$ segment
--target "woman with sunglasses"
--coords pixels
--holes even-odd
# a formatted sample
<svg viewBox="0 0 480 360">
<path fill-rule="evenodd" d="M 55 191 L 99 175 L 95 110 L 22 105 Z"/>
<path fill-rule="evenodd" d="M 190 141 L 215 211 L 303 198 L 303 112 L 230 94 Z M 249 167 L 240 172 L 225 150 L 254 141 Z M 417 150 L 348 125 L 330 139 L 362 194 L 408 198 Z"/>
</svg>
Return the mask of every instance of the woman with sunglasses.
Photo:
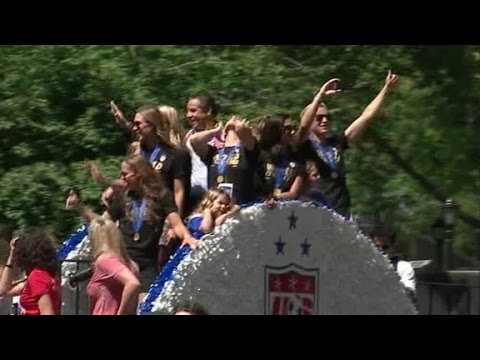
<svg viewBox="0 0 480 360">
<path fill-rule="evenodd" d="M 298 198 L 304 181 L 305 171 L 304 161 L 300 158 L 298 153 L 293 148 L 291 144 L 295 130 L 294 123 L 289 115 L 279 114 L 278 115 L 268 116 L 263 120 L 259 143 L 260 154 L 259 159 L 259 177 L 262 181 L 262 195 L 268 200 L 292 200 Z"/>
<path fill-rule="evenodd" d="M 122 127 L 130 129 L 136 136 L 138 141 L 134 141 L 129 148 L 129 154 L 139 154 L 145 157 L 156 171 L 161 174 L 165 184 L 173 193 L 178 212 L 182 218 L 191 209 L 188 200 L 190 191 L 191 171 L 191 160 L 189 152 L 181 143 L 181 137 L 179 132 L 178 115 L 174 108 L 168 106 L 152 107 L 146 106 L 137 110 L 133 123 L 129 123 L 116 105 L 112 101 L 112 113 L 116 120 Z M 169 256 L 179 244 L 178 240 L 168 222 L 166 222 L 160 245 L 158 267 L 162 267 L 168 260 Z M 122 126 L 128 122 L 129 126 Z M 112 192 L 111 199 L 115 196 Z"/>
<path fill-rule="evenodd" d="M 118 223 L 129 256 L 139 267 L 140 292 L 138 302 L 140 304 L 158 273 L 158 266 L 159 240 L 162 234 L 166 219 L 178 238 L 182 241 L 182 245 L 187 245 L 193 248 L 199 247 L 198 241 L 194 239 L 182 221 L 173 198 L 172 191 L 165 186 L 159 173 L 152 167 L 147 158 L 141 155 L 130 155 L 121 164 L 121 178 L 115 182 L 117 195 L 108 209 L 108 215 L 111 220 Z M 76 209 L 82 213 L 84 217 L 90 221 L 98 216 L 82 204 L 77 195 L 73 194 L 67 200 L 67 207 Z"/>
<path fill-rule="evenodd" d="M 191 161 L 188 151 L 182 145 L 177 111 L 173 107 L 164 105 L 157 107 L 145 106 L 137 110 L 133 122 L 128 120 L 116 104 L 112 100 L 111 104 L 111 112 L 117 123 L 126 131 L 135 135 L 136 140 L 129 145 L 129 154 L 140 154 L 146 157 L 154 169 L 161 174 L 167 187 L 174 193 L 175 202 L 180 215 L 184 215 L 185 204 L 190 190 Z M 95 170 L 89 166 L 93 178 L 102 183 L 106 183 L 105 179 L 102 179 L 101 174 L 94 174 Z M 102 200 L 106 198 L 111 200 L 113 196 L 111 189 L 107 189 L 108 193 L 103 193 Z"/>
<path fill-rule="evenodd" d="M 393 89 L 398 79 L 397 75 L 389 71 L 384 85 L 373 101 L 368 105 L 360 116 L 341 134 L 329 134 L 332 119 L 323 100 L 327 96 L 341 92 L 339 79 L 332 79 L 324 84 L 311 103 L 303 111 L 301 117 L 301 123 L 296 134 L 296 142 L 301 148 L 301 152 L 306 159 L 315 161 L 322 181 L 322 191 L 327 200 L 338 213 L 347 218 L 350 216 L 350 196 L 346 184 L 346 174 L 343 161 L 343 154 L 363 133 L 367 128 L 383 103 L 389 91 Z"/>
</svg>

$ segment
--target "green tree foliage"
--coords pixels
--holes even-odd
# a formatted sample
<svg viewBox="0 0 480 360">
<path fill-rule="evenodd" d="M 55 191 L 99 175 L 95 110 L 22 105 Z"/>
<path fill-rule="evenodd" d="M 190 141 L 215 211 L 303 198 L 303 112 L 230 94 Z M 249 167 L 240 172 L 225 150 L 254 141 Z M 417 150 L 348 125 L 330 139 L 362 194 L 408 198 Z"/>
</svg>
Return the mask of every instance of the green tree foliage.
<svg viewBox="0 0 480 360">
<path fill-rule="evenodd" d="M 452 197 L 460 204 L 463 217 L 457 229 L 455 250 L 468 266 L 475 262 L 476 254 L 474 219 L 478 219 L 480 179 L 479 167 L 480 89 L 480 46 L 475 46 L 232 46 L 0 46 L 0 157 L 1 178 L 0 199 L 0 222 L 11 222 L 21 228 L 31 225 L 40 225 L 49 228 L 61 239 L 74 229 L 79 219 L 64 209 L 64 192 L 70 185 L 81 187 L 87 203 L 98 208 L 101 188 L 91 180 L 83 165 L 84 158 L 97 160 L 101 169 L 110 177 L 116 177 L 129 137 L 118 128 L 109 112 L 108 102 L 113 99 L 131 117 L 137 107 L 147 104 L 168 104 L 182 110 L 189 95 L 202 91 L 210 91 L 222 105 L 222 118 L 237 114 L 255 120 L 269 113 L 280 111 L 290 113 L 298 120 L 299 114 L 322 84 L 331 77 L 340 77 L 343 82 L 366 85 L 360 90 L 347 92 L 326 101 L 335 119 L 334 129 L 341 131 L 358 116 L 383 85 L 387 70 L 391 69 L 400 75 L 400 86 L 387 100 L 384 107 L 361 143 L 348 153 L 347 163 L 354 213 L 368 215 L 381 214 L 394 221 L 400 231 L 400 238 L 405 250 L 413 250 L 418 239 L 427 237 L 431 232 L 430 226 L 439 212 L 442 197 Z"/>
</svg>

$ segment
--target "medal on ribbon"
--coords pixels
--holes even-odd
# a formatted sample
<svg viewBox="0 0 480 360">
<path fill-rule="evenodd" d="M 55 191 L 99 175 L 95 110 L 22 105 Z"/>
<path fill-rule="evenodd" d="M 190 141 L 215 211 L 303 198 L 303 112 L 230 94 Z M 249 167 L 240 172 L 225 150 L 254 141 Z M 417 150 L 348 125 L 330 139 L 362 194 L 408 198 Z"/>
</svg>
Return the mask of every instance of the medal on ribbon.
<svg viewBox="0 0 480 360">
<path fill-rule="evenodd" d="M 149 157 L 149 163 L 152 164 L 154 163 L 160 153 L 164 152 L 163 151 L 162 147 L 159 145 L 157 145 L 152 152 Z M 160 156 L 160 162 L 161 162 L 165 161 L 166 157 L 165 153 Z M 142 149 L 141 150 L 141 155 L 145 157 L 147 153 Z"/>
<path fill-rule="evenodd" d="M 284 188 L 287 176 L 288 161 L 288 157 L 284 154 L 275 166 L 275 185 L 274 196 L 277 196 L 282 193 L 282 189 Z"/>
<path fill-rule="evenodd" d="M 319 142 L 312 138 L 309 139 L 311 143 L 315 149 L 317 154 L 323 161 L 327 165 L 330 170 L 330 174 L 331 178 L 336 179 L 339 177 L 338 169 L 337 154 L 337 149 L 333 146 L 323 144 Z"/>
<path fill-rule="evenodd" d="M 133 240 L 137 243 L 140 239 L 140 230 L 142 226 L 143 220 L 145 216 L 146 206 L 146 199 L 142 198 L 141 202 L 140 200 L 132 199 L 132 206 L 131 213 L 133 220 L 133 225 L 134 233 Z"/>
</svg>

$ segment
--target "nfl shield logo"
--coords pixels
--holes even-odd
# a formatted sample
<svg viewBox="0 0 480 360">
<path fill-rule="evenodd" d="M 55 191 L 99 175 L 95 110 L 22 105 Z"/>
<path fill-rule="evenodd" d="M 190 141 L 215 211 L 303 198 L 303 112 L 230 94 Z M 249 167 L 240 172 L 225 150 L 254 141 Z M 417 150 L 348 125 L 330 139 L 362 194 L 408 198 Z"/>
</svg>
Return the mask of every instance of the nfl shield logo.
<svg viewBox="0 0 480 360">
<path fill-rule="evenodd" d="M 295 264 L 291 264 L 284 267 L 275 267 L 265 266 L 265 309 L 267 315 L 314 315 L 318 313 L 318 307 L 317 298 L 319 271 L 318 269 L 305 269 Z"/>
</svg>

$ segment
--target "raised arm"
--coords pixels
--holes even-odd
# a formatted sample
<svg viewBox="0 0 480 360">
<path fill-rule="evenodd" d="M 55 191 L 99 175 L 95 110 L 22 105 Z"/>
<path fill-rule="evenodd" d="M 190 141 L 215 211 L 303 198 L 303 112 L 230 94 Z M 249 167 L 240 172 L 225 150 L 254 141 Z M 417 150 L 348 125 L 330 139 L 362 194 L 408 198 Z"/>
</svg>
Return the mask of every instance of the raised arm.
<svg viewBox="0 0 480 360">
<path fill-rule="evenodd" d="M 330 80 L 323 85 L 319 91 L 315 96 L 313 100 L 306 108 L 302 114 L 300 124 L 298 129 L 295 135 L 295 141 L 298 145 L 306 141 L 311 127 L 318 109 L 322 103 L 325 96 L 338 93 L 342 90 L 338 89 L 340 80 L 337 78 L 335 78 Z"/>
<path fill-rule="evenodd" d="M 385 99 L 387 94 L 394 88 L 398 79 L 398 75 L 394 74 L 389 70 L 383 87 L 372 102 L 367 106 L 363 112 L 345 131 L 345 135 L 350 145 L 351 144 L 360 138 L 360 137 L 367 128 L 374 117 L 383 103 Z"/>
<path fill-rule="evenodd" d="M 20 295 L 25 285 L 25 281 L 18 284 L 14 284 L 14 277 L 13 260 L 15 245 L 17 239 L 12 239 L 10 243 L 10 252 L 6 263 L 2 270 L 0 267 L 0 296 L 13 296 Z"/>
<path fill-rule="evenodd" d="M 242 145 L 248 150 L 252 150 L 255 148 L 256 140 L 255 136 L 253 135 L 252 128 L 250 127 L 248 122 L 244 118 L 243 120 L 237 119 L 235 122 L 235 131 Z"/>
<path fill-rule="evenodd" d="M 111 112 L 117 124 L 129 134 L 133 132 L 133 124 L 127 120 L 122 112 L 119 108 L 115 103 L 116 102 L 112 101 L 110 102 Z"/>
<path fill-rule="evenodd" d="M 69 209 L 74 209 L 76 210 L 89 222 L 100 215 L 97 214 L 92 210 L 85 206 L 84 205 L 76 193 L 70 193 L 66 201 L 66 208 Z"/>
<path fill-rule="evenodd" d="M 199 132 L 192 135 L 190 137 L 188 140 L 196 154 L 200 156 L 200 157 L 205 156 L 208 150 L 208 144 L 215 136 L 220 135 L 223 127 L 223 123 L 219 123 L 217 127 L 213 129 Z"/>
<path fill-rule="evenodd" d="M 104 177 L 100 170 L 94 161 L 86 160 L 85 161 L 85 166 L 90 172 L 91 176 L 95 181 L 103 186 L 107 187 L 110 186 L 112 181 Z"/>
</svg>

